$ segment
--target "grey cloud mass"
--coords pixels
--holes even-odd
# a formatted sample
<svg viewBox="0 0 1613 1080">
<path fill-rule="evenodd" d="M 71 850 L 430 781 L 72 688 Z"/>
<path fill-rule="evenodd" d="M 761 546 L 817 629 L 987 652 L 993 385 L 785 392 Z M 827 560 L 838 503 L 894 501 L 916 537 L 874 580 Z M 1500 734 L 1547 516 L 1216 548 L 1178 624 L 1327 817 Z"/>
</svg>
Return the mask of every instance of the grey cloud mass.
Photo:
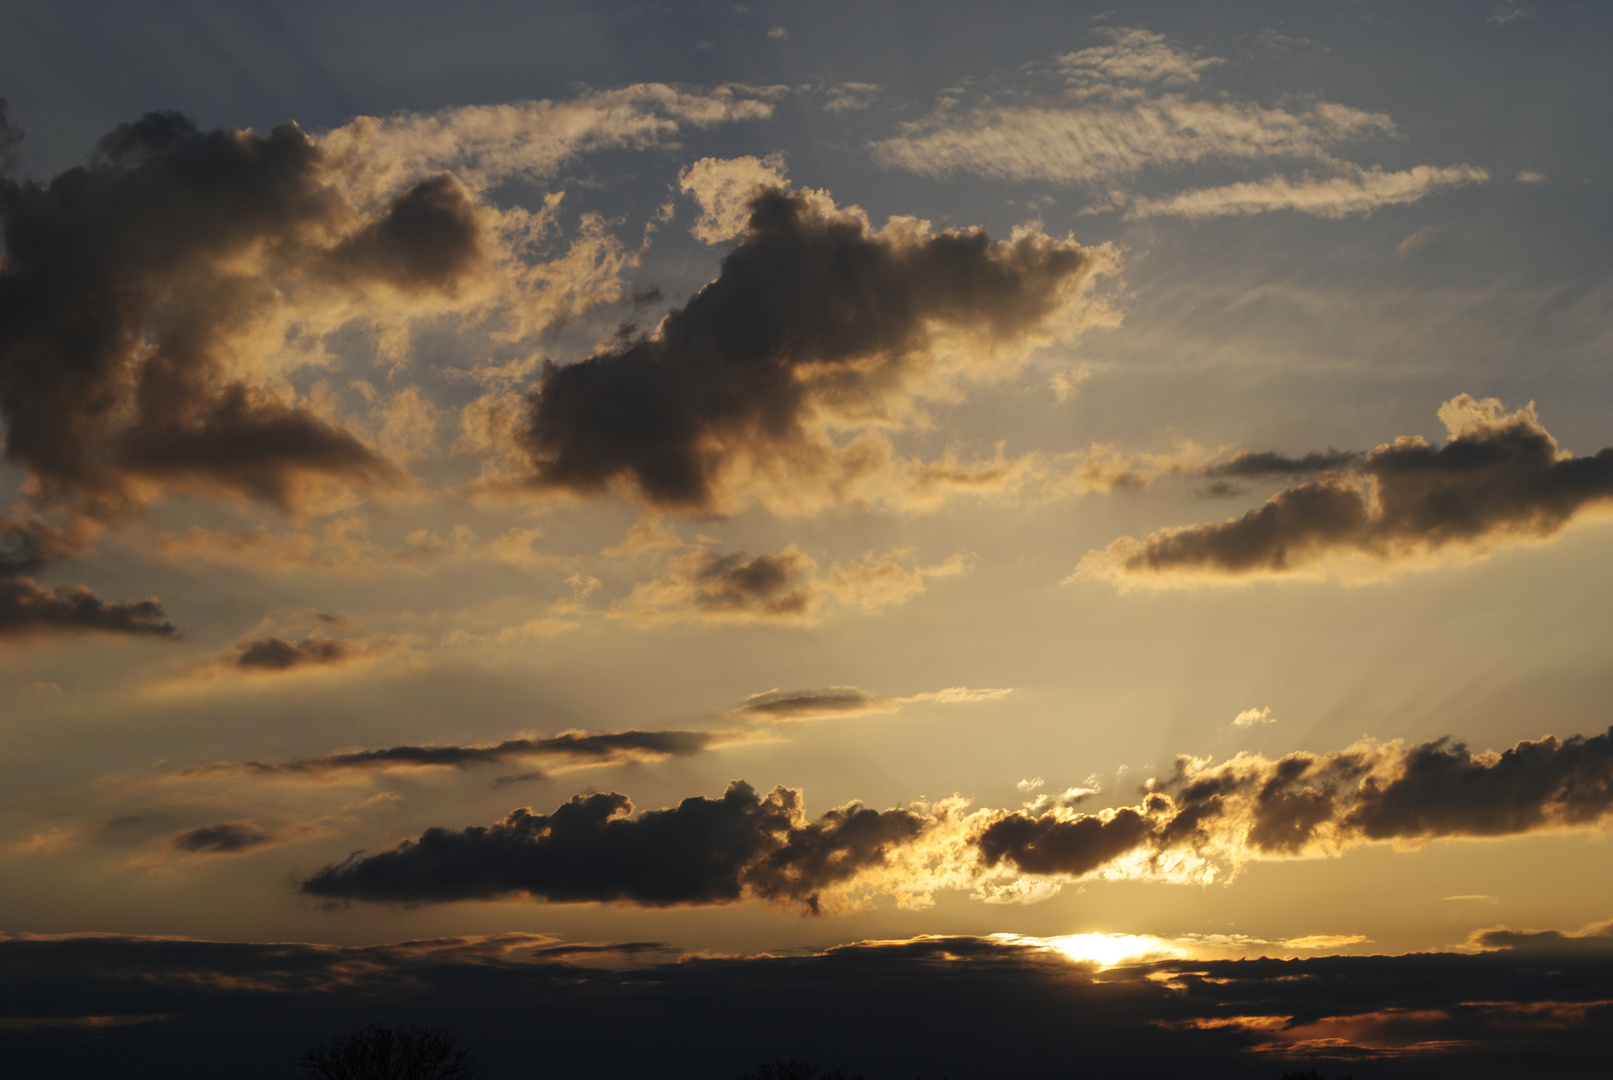
<svg viewBox="0 0 1613 1080">
<path fill-rule="evenodd" d="M 162 604 L 154 599 L 117 602 L 104 601 L 84 586 L 47 585 L 36 582 L 34 575 L 78 553 L 81 546 L 67 534 L 37 516 L 0 516 L 0 638 L 23 638 L 52 633 L 98 632 L 124 635 L 173 636 L 177 631 L 166 619 Z"/>
<path fill-rule="evenodd" d="M 715 279 L 667 317 L 650 337 L 626 343 L 569 366 L 547 366 L 519 436 L 537 487 L 592 495 L 622 484 L 653 506 L 707 512 L 727 504 L 725 485 L 737 473 L 790 476 L 806 487 L 834 482 L 837 449 L 820 430 L 829 418 L 853 429 L 904 422 L 916 407 L 919 383 L 941 365 L 933 352 L 937 335 L 964 334 L 976 340 L 980 357 L 1034 338 L 1067 309 L 1096 265 L 1086 249 L 1027 228 L 1008 241 L 991 241 L 981 230 L 926 233 L 907 221 L 875 234 L 860 214 L 834 208 L 825 197 L 773 188 L 761 189 L 751 201 L 748 228 Z"/>
<path fill-rule="evenodd" d="M 649 906 L 732 903 L 745 899 L 797 902 L 813 912 L 853 905 L 872 893 L 926 897 L 939 889 L 974 887 L 982 898 L 1013 896 L 1015 878 L 1031 892 L 1088 875 L 1210 883 L 1254 860 L 1329 857 L 1373 841 L 1412 847 L 1436 838 L 1505 836 L 1601 826 L 1613 812 L 1613 734 L 1524 741 L 1503 752 L 1475 753 L 1448 738 L 1416 745 L 1367 743 L 1322 755 L 1295 753 L 1276 760 L 1245 753 L 1219 764 L 1180 758 L 1174 775 L 1147 785 L 1140 803 L 1088 813 L 1076 809 L 1092 792 L 1011 809 L 965 812 L 963 799 L 877 812 L 854 802 L 807 821 L 800 791 L 778 786 L 764 798 L 738 780 L 719 798 L 690 797 L 674 807 L 635 814 L 629 798 L 617 793 L 578 795 L 547 816 L 522 807 L 489 827 L 434 828 L 392 850 L 328 865 L 302 883 L 304 893 L 329 899 L 407 902 L 489 899 L 518 894 L 558 902 L 625 902 Z"/>
<path fill-rule="evenodd" d="M 603 733 L 568 732 L 548 737 L 521 738 L 483 745 L 402 745 L 377 749 L 351 751 L 319 757 L 280 762 L 222 762 L 193 767 L 187 774 L 241 773 L 264 776 L 320 776 L 401 768 L 461 768 L 474 765 L 546 760 L 559 764 L 610 764 L 698 754 L 723 742 L 723 735 L 714 732 L 629 730 Z"/>
<path fill-rule="evenodd" d="M 234 662 L 237 668 L 262 671 L 284 671 L 299 667 L 337 664 L 350 656 L 349 648 L 341 642 L 325 637 L 312 636 L 297 642 L 289 642 L 277 637 L 269 637 L 253 640 L 241 646 Z"/>
<path fill-rule="evenodd" d="M 1551 538 L 1585 508 L 1613 497 L 1613 449 L 1578 458 L 1562 450 L 1529 405 L 1508 415 L 1496 399 L 1476 400 L 1464 393 L 1446 403 L 1438 413 L 1449 431 L 1449 442 L 1436 448 L 1419 437 L 1402 437 L 1368 452 L 1354 465 L 1337 450 L 1296 459 L 1261 454 L 1236 457 L 1215 475 L 1252 476 L 1283 472 L 1341 469 L 1279 492 L 1259 508 L 1227 522 L 1162 529 L 1140 540 L 1128 536 L 1085 558 L 1076 573 L 1136 581 L 1287 573 L 1315 566 L 1338 554 L 1365 558 L 1375 565 L 1389 565 L 1441 552 L 1478 553 L 1507 543 Z"/>
<path fill-rule="evenodd" d="M 1548 830 L 1597 827 L 1613 812 L 1613 731 L 1604 734 L 1524 741 L 1503 752 L 1475 753 L 1448 738 L 1415 745 L 1369 744 L 1321 755 L 1294 753 L 1275 761 L 1245 753 L 1213 767 L 1180 758 L 1175 775 L 1150 790 L 1140 805 L 1090 814 L 1018 811 L 1001 814 L 980 830 L 977 842 L 989 866 L 1006 859 L 1027 873 L 1082 876 L 1122 856 L 1137 855 L 1141 872 L 1179 873 L 1205 881 L 1249 858 L 1332 855 L 1366 842 L 1383 841 L 1415 845 L 1435 838 L 1508 836 Z"/>
<path fill-rule="evenodd" d="M 459 183 L 446 175 L 422 180 L 371 212 L 348 203 L 331 181 L 322 149 L 292 124 L 262 135 L 249 131 L 202 131 L 181 115 L 161 112 L 121 126 L 103 139 L 90 162 L 43 183 L 6 178 L 0 186 L 6 256 L 0 267 L 0 413 L 6 421 L 5 458 L 26 469 L 43 499 L 70 501 L 101 517 L 127 512 L 164 488 L 224 491 L 290 510 L 305 477 L 324 477 L 363 487 L 397 484 L 402 473 L 357 438 L 288 396 L 284 387 L 240 364 L 257 347 L 274 350 L 275 314 L 298 297 L 350 297 L 365 289 L 453 294 L 482 263 L 477 209 Z"/>
<path fill-rule="evenodd" d="M 189 854 L 240 854 L 274 844 L 281 838 L 276 831 L 263 828 L 250 821 L 222 823 L 190 829 L 175 836 L 170 842 L 172 849 Z"/>
<path fill-rule="evenodd" d="M 114 934 L 0 936 L 0 1052 L 22 1077 L 202 1075 L 194 1064 L 228 1061 L 239 1080 L 273 1080 L 308 1044 L 384 1015 L 396 1023 L 450 1025 L 475 1049 L 479 1066 L 490 1075 L 521 1075 L 538 1059 L 553 1074 L 609 1078 L 654 1075 L 681 1080 L 741 1074 L 785 1047 L 874 1076 L 995 1076 L 1009 1051 L 1021 1070 L 1060 1076 L 1078 1053 L 1083 1068 L 1104 1076 L 1171 1075 L 1189 1060 L 1194 1076 L 1227 1080 L 1308 1072 L 1404 1080 L 1438 1076 L 1587 1078 L 1605 1073 L 1606 1028 L 1613 985 L 1605 951 L 1564 951 L 1543 964 L 1541 954 L 1509 948 L 1470 954 L 1427 952 L 1396 956 L 1160 960 L 1096 970 L 1037 940 L 952 936 L 876 941 L 784 955 L 668 956 L 649 943 L 561 944 L 541 935 L 510 933 L 355 946 L 297 942 L 226 942 Z M 983 1028 L 992 1038 L 937 1038 L 935 1032 Z"/>
<path fill-rule="evenodd" d="M 518 808 L 500 823 L 456 832 L 436 827 L 390 851 L 327 866 L 302 883 L 304 893 L 325 898 L 401 902 L 489 899 L 518 893 L 557 902 L 625 902 L 649 906 L 732 903 L 746 897 L 796 902 L 816 911 L 819 891 L 883 863 L 888 852 L 922 834 L 930 819 L 908 810 L 874 811 L 853 802 L 807 822 L 799 791 L 778 787 L 763 798 L 744 782 L 735 780 L 719 798 L 691 797 L 672 807 L 635 815 L 629 798 L 615 793 L 577 796 L 548 816 Z"/>
</svg>

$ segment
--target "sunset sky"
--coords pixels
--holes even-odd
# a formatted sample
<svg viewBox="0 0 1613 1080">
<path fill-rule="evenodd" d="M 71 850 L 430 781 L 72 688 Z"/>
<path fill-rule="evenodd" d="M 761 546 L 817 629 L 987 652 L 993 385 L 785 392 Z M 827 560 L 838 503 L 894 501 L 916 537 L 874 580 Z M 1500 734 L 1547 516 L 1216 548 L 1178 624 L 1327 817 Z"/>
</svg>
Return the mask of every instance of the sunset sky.
<svg viewBox="0 0 1613 1080">
<path fill-rule="evenodd" d="M 0 1 L 0 431 L 0 1043 L 42 1077 L 131 1055 L 188 1077 L 272 1026 L 241 1075 L 283 1076 L 306 1044 L 367 1020 L 452 1021 L 500 1077 L 539 1040 L 576 1075 L 633 1075 L 636 1052 L 612 1046 L 611 1009 L 678 1045 L 670 1075 L 734 1076 L 764 1057 L 813 1057 L 879 1076 L 1011 1072 L 1057 1060 L 1049 1031 L 1079 1025 L 1092 1063 L 1194 1053 L 1229 1077 L 1315 1066 L 1368 1078 L 1482 1062 L 1492 1076 L 1575 1075 L 1612 1051 L 1613 866 L 1605 827 L 1613 810 L 1613 247 L 1613 10 L 1587 3 L 625 4 Z M 903 1042 L 891 999 L 932 1025 L 985 1024 L 972 1000 L 998 1001 L 997 1036 Z M 718 1028 L 777 999 L 794 1010 L 719 1038 Z"/>
</svg>

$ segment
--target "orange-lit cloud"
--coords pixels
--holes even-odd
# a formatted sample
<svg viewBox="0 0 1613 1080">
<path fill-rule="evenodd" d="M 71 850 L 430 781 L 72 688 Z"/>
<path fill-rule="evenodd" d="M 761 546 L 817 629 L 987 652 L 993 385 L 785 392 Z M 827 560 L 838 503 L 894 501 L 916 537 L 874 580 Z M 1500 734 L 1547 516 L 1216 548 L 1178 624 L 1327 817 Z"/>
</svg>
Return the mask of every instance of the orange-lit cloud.
<svg viewBox="0 0 1613 1080">
<path fill-rule="evenodd" d="M 1372 575 L 1439 557 L 1472 558 L 1501 547 L 1552 538 L 1580 513 L 1613 497 L 1613 450 L 1578 458 L 1561 449 L 1529 405 L 1509 414 L 1496 399 L 1477 400 L 1463 393 L 1438 410 L 1450 440 L 1438 448 L 1415 436 L 1401 437 L 1362 456 L 1331 451 L 1294 460 L 1271 454 L 1242 455 L 1208 472 L 1215 477 L 1239 477 L 1320 471 L 1323 475 L 1273 495 L 1262 507 L 1222 523 L 1166 528 L 1139 540 L 1127 536 L 1083 558 L 1073 577 L 1098 577 L 1122 584 L 1164 585 L 1331 573 Z"/>
<path fill-rule="evenodd" d="M 1033 902 L 1052 896 L 1064 882 L 1090 876 L 1207 883 L 1234 873 L 1249 860 L 1330 857 L 1372 841 L 1414 847 L 1436 838 L 1493 837 L 1600 826 L 1613 811 L 1613 735 L 1524 741 L 1506 752 L 1474 754 L 1447 739 L 1418 745 L 1365 743 L 1326 755 L 1292 754 L 1277 760 L 1244 753 L 1218 765 L 1180 758 L 1175 775 L 1149 784 L 1139 804 L 1084 812 L 1077 807 L 1097 793 L 1091 787 L 1039 799 L 1019 810 L 969 810 L 961 798 L 876 812 L 854 802 L 808 822 L 799 790 L 778 787 L 764 798 L 738 780 L 719 799 L 697 798 L 636 816 L 624 794 L 578 796 L 549 816 L 522 807 L 492 827 L 432 830 L 387 852 L 325 867 L 303 886 L 317 896 L 405 902 L 496 897 L 517 894 L 564 901 L 621 900 L 650 905 L 729 903 L 750 897 L 804 902 L 812 911 L 852 908 L 884 894 L 907 906 L 926 906 L 936 890 L 967 889 L 991 904 Z M 662 842 L 680 854 L 674 863 L 652 853 Z"/>
<path fill-rule="evenodd" d="M 903 479 L 885 432 L 923 422 L 929 403 L 958 399 L 966 383 L 1015 372 L 1033 346 L 1066 337 L 1110 315 L 1092 296 L 1094 276 L 1113 269 L 1115 255 L 1024 227 L 1006 241 L 992 241 L 981 231 L 933 233 L 926 222 L 896 218 L 876 233 L 860 210 L 838 208 L 826 195 L 771 185 L 772 167 L 750 161 L 702 164 L 684 182 L 705 201 L 704 236 L 721 236 L 740 220 L 735 200 L 745 199 L 744 233 L 716 279 L 664 319 L 650 336 L 612 345 L 576 365 L 547 367 L 521 418 L 493 409 L 476 422 L 489 446 L 508 436 L 528 458 L 525 483 L 536 490 L 592 495 L 618 489 L 658 508 L 704 512 L 731 510 L 756 499 L 775 509 L 805 511 L 827 504 L 877 498 Z"/>
<path fill-rule="evenodd" d="M 82 552 L 87 540 L 82 529 L 59 529 L 35 514 L 0 515 L 0 640 L 17 640 L 57 634 L 88 633 L 135 636 L 173 637 L 177 633 L 157 599 L 114 602 L 103 601 L 86 587 L 41 584 L 34 575 Z"/>
</svg>

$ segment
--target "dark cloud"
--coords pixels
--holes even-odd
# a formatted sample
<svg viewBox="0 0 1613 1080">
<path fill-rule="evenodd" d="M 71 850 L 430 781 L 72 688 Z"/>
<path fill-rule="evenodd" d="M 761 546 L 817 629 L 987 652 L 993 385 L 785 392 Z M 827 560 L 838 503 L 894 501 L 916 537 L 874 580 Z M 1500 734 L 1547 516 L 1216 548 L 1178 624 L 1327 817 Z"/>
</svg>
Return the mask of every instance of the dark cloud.
<svg viewBox="0 0 1613 1080">
<path fill-rule="evenodd" d="M 67 532 L 52 525 L 36 515 L 0 517 L 0 578 L 30 577 L 55 564 L 79 554 L 80 545 L 69 538 Z"/>
<path fill-rule="evenodd" d="M 928 235 L 902 225 L 874 234 L 860 215 L 835 209 L 825 197 L 771 188 L 754 196 L 748 228 L 716 278 L 683 306 L 669 313 L 651 338 L 629 340 L 569 367 L 548 366 L 531 399 L 521 438 L 537 487 L 593 494 L 623 482 L 651 505 L 709 512 L 729 501 L 723 488 L 731 470 L 743 467 L 810 486 L 836 451 L 820 430 L 831 417 L 846 428 L 900 422 L 915 406 L 913 384 L 937 364 L 931 350 L 937 335 L 967 333 L 986 357 L 994 348 L 1023 345 L 1064 313 L 1095 268 L 1091 252 L 1031 229 L 996 243 L 979 230 Z"/>
<path fill-rule="evenodd" d="M 1139 846 L 1153 835 L 1152 822 L 1136 809 L 1123 808 L 1106 817 L 1086 815 L 1067 820 L 1053 815 L 1010 814 L 991 823 L 978 837 L 977 843 L 986 866 L 995 866 L 1007 859 L 1026 873 L 1083 875 Z"/>
<path fill-rule="evenodd" d="M 1574 956 L 1613 953 L 1613 920 L 1593 924 L 1575 932 L 1521 929 L 1509 927 L 1494 927 L 1475 932 L 1469 936 L 1468 945 L 1479 948 L 1527 953 L 1544 953 Z"/>
<path fill-rule="evenodd" d="M 488 899 L 517 893 L 559 902 L 626 902 L 650 906 L 733 903 L 746 896 L 798 903 L 817 911 L 820 891 L 882 864 L 890 850 L 922 833 L 931 819 L 908 810 L 871 811 L 855 803 L 833 810 L 811 823 L 804 818 L 800 792 L 780 786 L 762 798 L 748 784 L 735 780 L 720 798 L 690 797 L 674 807 L 634 815 L 631 800 L 619 793 L 578 795 L 548 816 L 518 808 L 500 823 L 456 832 L 436 827 L 390 851 L 325 867 L 302 884 L 303 892 L 324 898 L 406 902 Z"/>
<path fill-rule="evenodd" d="M 689 575 L 694 585 L 693 603 L 706 612 L 755 612 L 767 617 L 790 617 L 805 614 L 812 597 L 802 580 L 813 568 L 812 561 L 792 549 L 776 555 L 749 556 L 744 553 L 720 553 L 704 550 L 697 554 Z"/>
<path fill-rule="evenodd" d="M 1289 476 L 1338 471 L 1354 465 L 1366 455 L 1358 451 L 1341 451 L 1330 448 L 1324 452 L 1312 452 L 1297 458 L 1270 452 L 1239 452 L 1227 461 L 1203 470 L 1206 477 L 1252 479 L 1276 476 Z"/>
<path fill-rule="evenodd" d="M 351 649 L 339 640 L 315 636 L 293 643 L 277 637 L 258 638 L 240 646 L 235 665 L 242 669 L 278 672 L 300 667 L 337 664 L 351 657 Z"/>
<path fill-rule="evenodd" d="M 1506 751 L 1477 753 L 1447 738 L 1415 745 L 1369 744 L 1321 755 L 1294 753 L 1275 761 L 1244 753 L 1216 766 L 1180 758 L 1176 774 L 1152 789 L 1140 804 L 1082 816 L 1067 811 L 990 813 L 975 841 L 988 867 L 1006 860 L 1025 873 L 1081 875 L 1097 870 L 1117 857 L 1134 852 L 1146 857 L 1147 871 L 1208 879 L 1252 856 L 1326 856 L 1374 840 L 1414 845 L 1435 838 L 1509 836 L 1549 830 L 1597 827 L 1613 813 L 1613 728 L 1604 734 L 1523 741 Z"/>
<path fill-rule="evenodd" d="M 287 313 L 383 287 L 398 293 L 455 293 L 482 265 L 477 209 L 458 183 L 445 175 L 421 181 L 377 209 L 351 205 L 317 145 L 291 123 L 262 136 L 251 131 L 202 131 L 178 113 L 154 113 L 107 134 L 91 161 L 44 184 L 6 179 L 0 186 L 6 259 L 0 265 L 0 413 L 5 418 L 5 459 L 26 469 L 44 499 L 71 500 L 98 516 L 127 512 L 165 488 L 226 491 L 289 510 L 307 478 L 321 477 L 359 486 L 395 485 L 402 473 L 349 432 L 289 399 L 268 374 L 253 375 L 248 357 L 282 347 Z"/>
<path fill-rule="evenodd" d="M 250 821 L 220 823 L 191 829 L 174 836 L 169 845 L 175 850 L 191 854 L 239 854 L 277 843 L 281 838 L 277 831 L 262 828 Z"/>
<path fill-rule="evenodd" d="M 303 883 L 304 892 L 321 897 L 407 902 L 489 898 L 519 893 L 560 902 L 623 901 L 646 905 L 731 903 L 746 898 L 798 902 L 815 911 L 870 895 L 928 896 L 936 890 L 976 886 L 986 897 L 1023 887 L 1025 877 L 1065 879 L 1095 874 L 1208 882 L 1235 872 L 1249 859 L 1332 856 L 1369 842 L 1415 845 L 1437 838 L 1510 836 L 1559 829 L 1595 828 L 1613 816 L 1613 734 L 1523 741 L 1503 752 L 1475 753 L 1448 738 L 1415 745 L 1367 743 L 1322 755 L 1295 753 L 1276 760 L 1245 753 L 1219 764 L 1180 758 L 1173 776 L 1149 782 L 1138 805 L 1077 811 L 1095 792 L 1081 788 L 1013 810 L 965 811 L 962 799 L 877 812 L 854 802 L 808 822 L 800 792 L 779 786 L 764 798 L 738 780 L 718 799 L 698 797 L 635 816 L 629 798 L 616 793 L 578 795 L 548 816 L 520 808 L 495 825 L 455 831 L 436 827 L 388 852 L 327 866 Z M 267 773 L 493 761 L 503 748 L 397 748 L 280 765 L 252 764 L 226 767 Z"/>
<path fill-rule="evenodd" d="M 1159 577 L 1171 574 L 1229 576 L 1293 571 L 1337 554 L 1349 554 L 1388 564 L 1449 549 L 1479 551 L 1501 543 L 1553 537 L 1584 507 L 1613 497 L 1613 448 L 1579 459 L 1564 452 L 1540 423 L 1532 405 L 1506 415 L 1494 398 L 1478 401 L 1463 394 L 1440 408 L 1451 439 L 1437 448 L 1416 437 L 1403 437 L 1365 454 L 1355 471 L 1326 475 L 1275 494 L 1265 505 L 1227 522 L 1159 530 L 1140 541 L 1127 537 L 1083 559 L 1082 570 L 1123 578 Z"/>
<path fill-rule="evenodd" d="M 451 1027 L 471 1047 L 488 1075 L 522 1075 L 539 1059 L 549 1073 L 602 1078 L 740 1076 L 760 1062 L 786 1057 L 840 1064 L 870 1077 L 1001 1076 L 1006 1053 L 1016 1071 L 1062 1076 L 1077 1055 L 1082 1069 L 1098 1075 L 1170 1075 L 1184 1071 L 1213 1080 L 1275 1077 L 1314 1068 L 1325 1076 L 1370 1075 L 1378 1080 L 1417 1080 L 1432 1075 L 1515 1080 L 1544 1076 L 1589 1079 L 1606 1073 L 1613 974 L 1604 954 L 1529 955 L 1515 951 L 1243 960 L 1168 960 L 1097 971 L 1033 940 L 932 937 L 848 945 L 813 952 L 741 957 L 664 957 L 654 945 L 565 944 L 527 933 L 359 946 L 290 942 L 247 943 L 110 935 L 0 937 L 0 1054 L 18 1080 L 79 1076 L 175 1077 L 225 1072 L 242 1080 L 280 1078 L 308 1045 L 377 1019 Z"/>
<path fill-rule="evenodd" d="M 745 717 L 771 721 L 783 721 L 832 715 L 853 715 L 890 708 L 893 704 L 886 699 L 875 698 L 853 687 L 832 687 L 820 690 L 782 691 L 775 690 L 751 696 L 736 712 Z"/>
<path fill-rule="evenodd" d="M 173 636 L 177 630 L 166 620 L 162 606 L 156 599 L 119 602 L 105 602 L 84 586 L 45 585 L 36 581 L 33 575 L 79 552 L 80 544 L 68 534 L 36 516 L 25 517 L 0 517 L 0 638 L 15 638 L 57 633 L 94 632 L 128 635 Z"/>
<path fill-rule="evenodd" d="M 43 586 L 27 578 L 0 578 L 0 638 L 64 632 L 98 632 L 122 635 L 153 636 L 174 636 L 178 631 L 165 619 L 162 604 L 154 599 L 118 602 L 103 601 L 84 586 Z"/>
<path fill-rule="evenodd" d="M 476 765 L 542 760 L 563 764 L 610 764 L 698 754 L 725 741 L 723 734 L 710 732 L 629 730 L 603 733 L 568 732 L 549 737 L 512 739 L 495 744 L 461 746 L 403 745 L 380 749 L 361 750 L 285 762 L 230 762 L 209 764 L 186 770 L 190 774 L 241 772 L 259 775 L 320 776 L 344 772 L 371 771 L 398 768 L 444 767 L 460 768 Z"/>
</svg>

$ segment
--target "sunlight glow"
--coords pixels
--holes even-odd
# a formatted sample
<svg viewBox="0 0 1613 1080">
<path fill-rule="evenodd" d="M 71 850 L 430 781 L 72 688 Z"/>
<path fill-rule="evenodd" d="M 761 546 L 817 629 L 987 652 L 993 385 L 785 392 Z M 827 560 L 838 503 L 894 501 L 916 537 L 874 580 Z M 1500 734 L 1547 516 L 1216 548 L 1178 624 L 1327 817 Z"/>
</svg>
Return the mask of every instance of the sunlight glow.
<svg viewBox="0 0 1613 1080">
<path fill-rule="evenodd" d="M 1149 935 L 1091 933 L 1044 937 L 998 933 L 990 936 L 1003 941 L 1060 952 L 1073 961 L 1092 964 L 1102 969 L 1130 962 L 1149 960 L 1186 958 L 1191 954 L 1173 942 Z"/>
</svg>

